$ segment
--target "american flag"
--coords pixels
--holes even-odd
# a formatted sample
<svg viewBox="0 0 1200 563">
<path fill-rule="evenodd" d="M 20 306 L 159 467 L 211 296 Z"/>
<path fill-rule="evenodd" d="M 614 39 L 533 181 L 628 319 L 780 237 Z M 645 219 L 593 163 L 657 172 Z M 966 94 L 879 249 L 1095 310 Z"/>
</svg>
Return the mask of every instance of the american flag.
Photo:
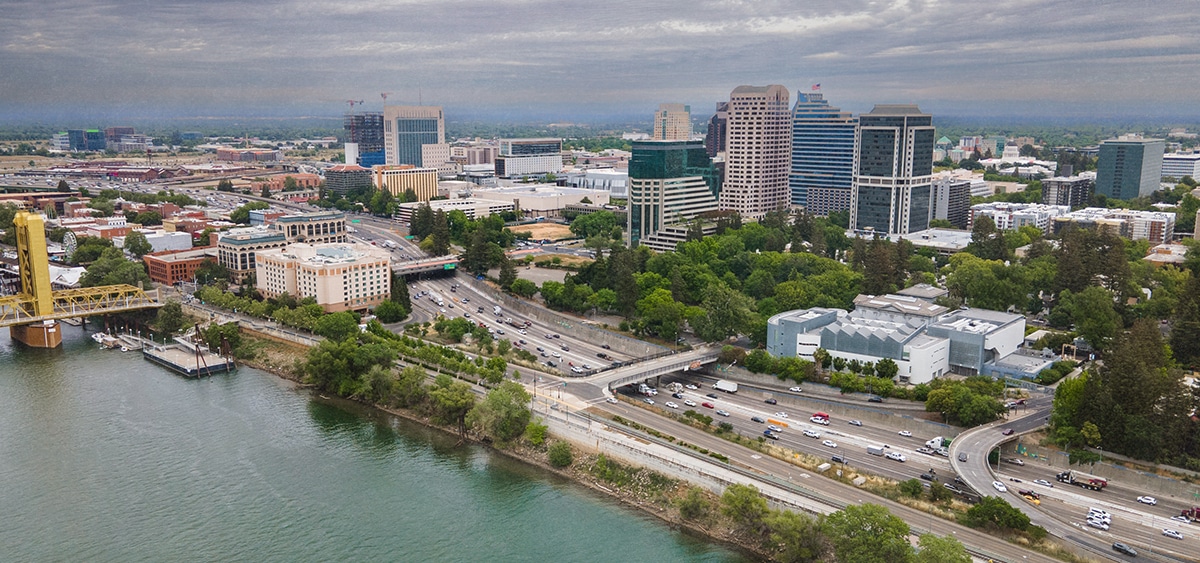
<svg viewBox="0 0 1200 563">
<path fill-rule="evenodd" d="M 816 84 L 812 85 L 811 88 L 812 91 L 816 91 L 820 90 L 821 85 L 818 83 Z"/>
</svg>

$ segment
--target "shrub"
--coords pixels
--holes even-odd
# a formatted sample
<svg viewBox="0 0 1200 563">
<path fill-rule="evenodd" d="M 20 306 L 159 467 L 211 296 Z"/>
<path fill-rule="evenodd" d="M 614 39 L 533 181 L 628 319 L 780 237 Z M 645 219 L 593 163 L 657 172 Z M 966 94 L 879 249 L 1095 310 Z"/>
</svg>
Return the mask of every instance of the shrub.
<svg viewBox="0 0 1200 563">
<path fill-rule="evenodd" d="M 569 444 L 564 441 L 555 441 L 549 448 L 549 461 L 553 467 L 562 468 L 569 466 L 573 461 L 573 453 Z"/>
</svg>

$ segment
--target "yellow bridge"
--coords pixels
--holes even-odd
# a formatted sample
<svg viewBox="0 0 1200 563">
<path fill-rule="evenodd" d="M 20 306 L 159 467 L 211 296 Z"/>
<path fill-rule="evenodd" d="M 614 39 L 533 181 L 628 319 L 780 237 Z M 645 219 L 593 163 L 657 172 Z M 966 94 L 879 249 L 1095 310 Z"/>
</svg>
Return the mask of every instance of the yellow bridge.
<svg viewBox="0 0 1200 563">
<path fill-rule="evenodd" d="M 8 326 L 14 339 L 35 347 L 55 347 L 62 343 L 56 320 L 66 318 L 92 316 L 160 307 L 161 303 L 147 295 L 142 289 L 127 285 L 117 285 L 53 291 L 51 285 L 43 217 L 35 213 L 19 212 L 14 219 L 14 227 L 16 236 L 21 292 L 15 295 L 0 297 L 0 327 Z"/>
</svg>

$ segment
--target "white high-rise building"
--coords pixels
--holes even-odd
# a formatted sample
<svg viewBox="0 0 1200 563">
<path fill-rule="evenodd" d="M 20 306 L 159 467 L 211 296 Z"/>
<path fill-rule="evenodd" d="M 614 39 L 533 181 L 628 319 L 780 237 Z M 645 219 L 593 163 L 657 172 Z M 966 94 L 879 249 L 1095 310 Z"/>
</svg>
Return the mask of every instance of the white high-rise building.
<svg viewBox="0 0 1200 563">
<path fill-rule="evenodd" d="M 759 86 L 743 86 L 736 87 L 731 94 L 728 112 L 726 135 L 725 177 L 719 199 L 721 209 L 735 211 L 745 218 L 752 219 L 761 218 L 767 212 L 789 206 L 790 199 L 789 178 L 791 166 L 792 123 L 788 89 L 781 85 Z"/>
</svg>

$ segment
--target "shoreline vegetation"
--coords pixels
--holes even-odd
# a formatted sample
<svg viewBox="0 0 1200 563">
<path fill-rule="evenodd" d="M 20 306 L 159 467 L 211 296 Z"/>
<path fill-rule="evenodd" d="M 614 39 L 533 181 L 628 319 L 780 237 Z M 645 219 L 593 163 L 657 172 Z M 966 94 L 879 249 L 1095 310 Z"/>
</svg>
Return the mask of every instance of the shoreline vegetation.
<svg viewBox="0 0 1200 563">
<path fill-rule="evenodd" d="M 958 554 L 967 557 L 964 546 L 955 540 L 930 534 L 921 536 L 922 549 L 914 555 L 908 541 L 909 527 L 884 507 L 873 504 L 856 505 L 827 516 L 771 509 L 756 487 L 733 484 L 721 495 L 644 468 L 627 466 L 590 451 L 588 444 L 575 444 L 547 437 L 547 427 L 526 408 L 530 398 L 521 386 L 487 380 L 474 374 L 439 375 L 434 383 L 428 384 L 428 366 L 413 364 L 425 376 L 417 392 L 425 403 L 407 399 L 376 400 L 380 390 L 356 388 L 352 391 L 332 380 L 315 381 L 305 362 L 320 350 L 286 342 L 250 330 L 242 329 L 242 363 L 284 379 L 436 429 L 448 432 L 512 459 L 524 461 L 585 486 L 657 518 L 671 527 L 744 552 L 754 558 L 777 561 L 825 561 L 854 548 L 851 535 L 838 532 L 838 525 L 852 519 L 854 527 L 875 523 L 889 529 L 892 536 L 870 538 L 872 554 L 891 553 L 887 558 L 854 559 L 866 561 L 959 561 Z M 916 483 L 917 495 L 905 494 L 905 487 L 912 491 L 912 483 L 895 483 L 872 476 L 867 491 L 945 519 L 989 530 L 1010 542 L 1065 561 L 1085 561 L 1045 538 L 1044 530 L 1031 525 L 1018 530 L 1001 530 L 993 523 L 1000 518 L 994 513 L 1010 507 L 987 507 L 992 513 L 967 522 L 970 513 L 960 501 L 949 501 L 938 486 L 927 502 Z M 495 418 L 474 415 L 473 406 L 490 401 L 495 391 L 509 385 L 516 387 L 514 402 L 526 410 L 519 429 L 502 432 L 467 431 L 467 423 L 477 426 L 496 424 Z M 454 415 L 432 412 L 432 400 L 443 404 L 454 391 L 465 392 Z M 790 462 L 795 461 L 774 446 L 743 439 L 733 441 Z M 465 382 L 478 383 L 492 390 L 485 399 L 475 401 Z M 683 421 L 718 436 L 721 431 L 698 421 Z M 391 371 L 392 378 L 404 386 L 404 372 Z M 636 429 L 638 425 L 617 418 L 611 421 Z M 370 331 L 363 333 L 368 341 L 380 337 Z M 899 539 L 889 548 L 888 539 Z M 370 383 L 370 372 L 362 376 Z"/>
</svg>

